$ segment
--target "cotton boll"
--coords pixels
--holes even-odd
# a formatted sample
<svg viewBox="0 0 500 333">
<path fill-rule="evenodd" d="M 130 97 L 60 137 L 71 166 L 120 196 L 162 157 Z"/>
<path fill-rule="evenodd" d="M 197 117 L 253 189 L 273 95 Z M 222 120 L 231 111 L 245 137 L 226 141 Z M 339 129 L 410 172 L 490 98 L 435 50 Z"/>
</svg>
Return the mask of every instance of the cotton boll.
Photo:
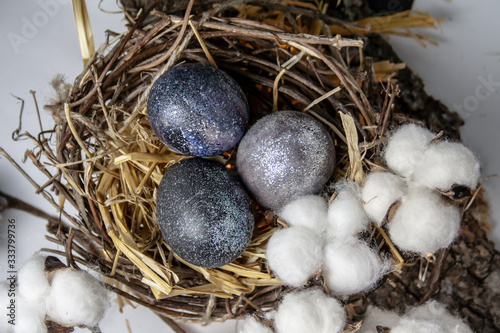
<svg viewBox="0 0 500 333">
<path fill-rule="evenodd" d="M 465 185 L 471 189 L 475 189 L 478 183 L 480 176 L 480 169 L 479 162 L 471 151 L 463 145 L 459 143 L 445 142 L 440 142 L 431 145 L 425 150 L 422 162 L 416 166 L 413 177 L 416 182 L 433 189 L 449 190 L 454 184 L 461 185 Z"/>
<path fill-rule="evenodd" d="M 18 273 L 19 292 L 22 296 L 31 301 L 34 302 L 44 301 L 46 296 L 49 292 L 50 286 L 47 276 L 44 272 L 46 256 L 35 255 L 27 261 L 22 267 Z"/>
<path fill-rule="evenodd" d="M 243 320 L 241 321 L 238 330 L 237 328 L 237 333 L 272 333 L 272 329 L 267 326 L 259 322 L 252 316 L 248 316 Z"/>
<path fill-rule="evenodd" d="M 103 317 L 110 304 L 108 297 L 108 293 L 104 286 L 94 277 L 90 274 L 84 271 L 78 271 L 70 269 L 60 269 L 54 273 L 51 285 L 52 287 L 47 299 L 47 314 L 55 321 L 65 325 L 83 325 L 91 327 L 96 326 Z"/>
<path fill-rule="evenodd" d="M 374 222 L 380 225 L 387 213 L 391 205 L 398 200 L 405 194 L 406 188 L 406 183 L 403 178 L 388 172 L 371 172 L 367 177 L 362 192 L 362 200 L 364 209 L 368 217 Z"/>
<path fill-rule="evenodd" d="M 422 127 L 412 124 L 408 124 L 402 126 L 391 135 L 386 146 L 384 156 L 386 162 L 389 168 L 397 174 L 404 177 L 408 177 L 412 175 L 416 163 L 418 163 L 423 157 L 423 152 L 427 146 L 435 136 L 432 132 Z"/>
<path fill-rule="evenodd" d="M 447 311 L 443 305 L 436 301 L 430 301 L 420 306 L 411 308 L 407 311 L 406 315 L 402 317 L 393 312 L 382 310 L 371 306 L 367 311 L 367 315 L 363 322 L 362 326 L 358 332 L 361 333 L 377 333 L 376 326 L 382 326 L 390 328 L 392 333 L 472 333 L 471 329 L 459 318 L 452 315 Z"/>
<path fill-rule="evenodd" d="M 32 298 L 27 298 L 23 296 L 17 297 L 17 303 L 18 309 L 17 313 L 16 324 L 14 330 L 15 333 L 46 333 L 47 329 L 45 323 L 46 310 L 45 303 L 41 300 L 34 302 Z"/>
<path fill-rule="evenodd" d="M 315 273 L 319 270 L 322 260 L 322 250 L 323 242 L 316 232 L 308 228 L 302 227 L 291 227 L 289 228 L 277 230 L 271 237 L 267 246 L 266 255 L 270 269 L 276 274 L 279 279 L 288 285 L 295 287 L 302 286 L 307 280 L 309 276 Z"/>
<path fill-rule="evenodd" d="M 450 333 L 472 333 L 472 330 L 467 326 L 463 320 L 450 314 L 443 305 L 436 301 L 428 301 L 428 302 L 418 307 L 414 307 L 407 312 L 407 321 L 402 321 L 403 324 L 411 322 L 429 323 L 430 324 L 437 325 L 439 329 L 435 332 Z"/>
<path fill-rule="evenodd" d="M 415 188 L 402 199 L 401 203 L 388 226 L 389 236 L 395 245 L 402 250 L 420 253 L 433 253 L 442 248 L 446 248 L 451 244 L 458 234 L 461 220 L 461 214 L 458 208 L 446 202 L 437 194 L 429 189 L 421 188 Z"/>
<path fill-rule="evenodd" d="M 377 281 L 387 269 L 388 265 L 381 260 L 378 254 L 365 243 L 355 239 L 349 239 L 343 242 L 339 241 L 330 243 L 325 246 L 324 257 L 323 275 L 327 286 L 335 295 L 344 296 L 371 289 Z"/>
<path fill-rule="evenodd" d="M 315 195 L 308 195 L 293 201 L 288 204 L 277 214 L 286 221 L 289 226 L 303 226 L 317 231 L 321 233 L 324 229 L 327 216 L 328 205 L 326 200 L 323 197 Z"/>
<path fill-rule="evenodd" d="M 342 239 L 354 235 L 357 231 L 365 229 L 369 222 L 362 205 L 360 189 L 356 183 L 352 182 L 346 182 L 336 186 L 338 194 L 329 206 L 327 218 L 327 232 L 328 236 L 338 239 Z"/>
<path fill-rule="evenodd" d="M 466 333 L 464 332 L 471 333 L 473 332 L 465 324 L 461 324 L 457 323 L 452 326 L 442 320 L 437 318 L 434 320 L 419 319 L 407 318 L 402 318 L 398 324 L 391 329 L 390 333 Z"/>
<path fill-rule="evenodd" d="M 306 332 L 323 333 L 335 333 L 343 331 L 346 321 L 346 316 L 342 305 L 334 298 L 328 296 L 320 290 L 317 289 L 313 290 L 305 290 L 287 294 L 279 305 L 275 318 L 275 326 L 277 333 L 302 333 Z"/>
<path fill-rule="evenodd" d="M 361 327 L 356 333 L 378 333 L 376 326 L 386 327 L 390 328 L 395 326 L 400 320 L 400 316 L 394 312 L 380 309 L 376 307 L 370 306 L 367 311 L 366 316 Z"/>
</svg>

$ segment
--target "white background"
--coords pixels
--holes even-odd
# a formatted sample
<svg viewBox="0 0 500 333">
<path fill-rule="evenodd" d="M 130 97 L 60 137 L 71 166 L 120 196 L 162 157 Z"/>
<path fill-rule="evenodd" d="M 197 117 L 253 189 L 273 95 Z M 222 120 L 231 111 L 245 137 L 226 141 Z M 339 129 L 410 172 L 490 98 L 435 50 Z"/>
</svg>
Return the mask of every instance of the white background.
<svg viewBox="0 0 500 333">
<path fill-rule="evenodd" d="M 498 129 L 500 122 L 500 40 L 498 36 L 500 21 L 497 17 L 500 12 L 500 2 L 493 0 L 468 1 L 415 0 L 414 8 L 445 19 L 438 30 L 426 30 L 422 32 L 440 42 L 438 46 L 422 47 L 413 40 L 393 37 L 390 40 L 399 56 L 417 73 L 423 78 L 427 92 L 454 110 L 463 109 L 460 113 L 467 122 L 462 129 L 463 141 L 480 159 L 483 171 L 483 183 L 490 206 L 491 220 L 494 225 L 493 237 L 500 245 L 500 179 L 494 175 L 500 174 L 500 149 Z M 70 83 L 82 71 L 82 62 L 73 21 L 73 15 L 69 0 L 19 0 L 0 2 L 0 144 L 20 165 L 26 148 L 32 148 L 29 142 L 12 142 L 11 134 L 18 125 L 19 101 L 11 95 L 15 95 L 25 100 L 23 120 L 23 129 L 37 134 L 39 130 L 33 101 L 29 90 L 36 90 L 40 107 L 52 96 L 47 84 L 56 73 L 63 73 Z M 6 279 L 6 224 L 9 219 L 15 219 L 17 228 L 17 264 L 18 268 L 36 251 L 43 247 L 55 247 L 45 240 L 45 222 L 18 211 L 9 210 L 3 213 L 0 243 L 0 279 Z M 151 331 L 157 328 L 169 333 L 164 323 L 147 309 L 127 307 L 121 315 L 114 304 L 101 327 L 104 333 L 127 332 L 125 320 L 129 321 L 132 333 Z M 0 190 L 21 198 L 53 214 L 54 210 L 41 197 L 34 194 L 34 189 L 4 158 L 0 158 Z M 121 14 L 111 14 L 100 12 L 97 7 L 97 1 L 87 1 L 96 47 L 104 41 L 104 31 L 108 29 L 120 32 L 125 31 Z M 224 324 L 213 324 L 207 327 L 192 325 L 183 325 L 188 332 L 234 332 L 236 323 L 231 321 Z M 52 127 L 50 115 L 42 110 L 44 129 Z M 37 171 L 28 162 L 21 165 L 30 175 L 39 175 Z M 104 0 L 101 6 L 105 9 L 116 10 L 116 4 L 111 0 Z M 42 3 L 57 3 L 45 15 Z M 484 80 L 495 82 L 490 87 L 491 91 L 483 85 Z M 35 180 L 40 186 L 45 180 L 42 176 L 35 176 Z M 32 23 L 38 23 L 31 31 L 25 27 Z"/>
</svg>

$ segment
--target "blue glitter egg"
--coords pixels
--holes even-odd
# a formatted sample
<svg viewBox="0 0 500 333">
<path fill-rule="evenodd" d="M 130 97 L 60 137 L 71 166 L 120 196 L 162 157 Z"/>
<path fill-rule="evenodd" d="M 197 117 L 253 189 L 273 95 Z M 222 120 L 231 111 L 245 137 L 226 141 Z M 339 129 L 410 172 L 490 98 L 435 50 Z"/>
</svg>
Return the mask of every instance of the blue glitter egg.
<svg viewBox="0 0 500 333">
<path fill-rule="evenodd" d="M 248 103 L 244 94 L 236 81 L 224 72 L 211 66 L 192 63 L 187 63 L 172 68 L 160 76 L 153 84 L 148 97 L 147 110 L 149 121 L 154 132 L 162 142 L 176 152 L 186 155 L 203 157 L 217 155 L 230 149 L 238 143 L 246 130 L 249 118 Z"/>
<path fill-rule="evenodd" d="M 239 144 L 236 161 L 237 169 L 241 179 L 253 197 L 262 205 L 277 211 L 289 202 L 302 196 L 320 192 L 332 174 L 335 163 L 335 150 L 332 139 L 321 123 L 309 115 L 295 111 L 279 111 L 266 116 L 257 121 L 248 131 Z"/>
<path fill-rule="evenodd" d="M 199 158 L 189 158 L 171 166 L 165 173 L 157 190 L 156 211 L 160 229 L 165 241 L 174 253 L 187 262 L 197 266 L 212 268 L 222 266 L 231 262 L 239 256 L 246 248 L 251 240 L 254 224 L 254 217 L 252 212 L 250 199 L 242 184 L 227 172 L 224 167 L 215 162 Z"/>
</svg>

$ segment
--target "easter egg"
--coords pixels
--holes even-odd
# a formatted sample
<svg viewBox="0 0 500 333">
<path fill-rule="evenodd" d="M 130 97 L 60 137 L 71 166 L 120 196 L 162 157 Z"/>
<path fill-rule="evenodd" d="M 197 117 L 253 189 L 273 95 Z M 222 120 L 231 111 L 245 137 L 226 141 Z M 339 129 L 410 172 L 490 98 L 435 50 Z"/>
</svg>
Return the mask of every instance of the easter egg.
<svg viewBox="0 0 500 333">
<path fill-rule="evenodd" d="M 186 155 L 203 157 L 216 155 L 231 149 L 239 142 L 245 131 L 249 121 L 248 103 L 244 94 L 236 81 L 224 72 L 214 67 L 196 63 L 188 63 L 171 68 L 157 79 L 152 86 L 148 96 L 147 107 L 147 114 L 152 129 L 159 139 L 174 151 Z"/>
<path fill-rule="evenodd" d="M 197 266 L 213 268 L 222 266 L 229 263 L 235 259 L 245 250 L 251 239 L 254 223 L 254 218 L 252 213 L 250 199 L 242 184 L 227 172 L 224 167 L 213 161 L 199 158 L 189 158 L 171 166 L 165 173 L 157 190 L 156 207 L 156 212 L 161 232 L 165 241 L 174 253 L 187 262 Z"/>
<path fill-rule="evenodd" d="M 324 127 L 313 117 L 297 111 L 279 111 L 266 116 L 257 121 L 247 132 L 240 143 L 237 154 L 236 164 L 240 177 L 252 196 L 262 205 L 271 209 L 278 210 L 291 201 L 303 196 L 320 192 L 333 172 L 335 161 L 335 151 L 332 139 Z"/>
</svg>

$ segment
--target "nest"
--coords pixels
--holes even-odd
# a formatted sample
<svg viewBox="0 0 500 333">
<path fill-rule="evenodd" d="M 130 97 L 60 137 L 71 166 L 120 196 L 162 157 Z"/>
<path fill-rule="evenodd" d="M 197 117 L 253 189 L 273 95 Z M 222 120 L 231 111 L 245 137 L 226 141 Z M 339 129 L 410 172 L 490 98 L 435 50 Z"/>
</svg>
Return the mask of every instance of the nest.
<svg viewBox="0 0 500 333">
<path fill-rule="evenodd" d="M 244 253 L 231 264 L 215 269 L 201 268 L 187 264 L 170 251 L 161 236 L 155 216 L 155 193 L 164 172 L 173 163 L 185 158 L 164 146 L 152 132 L 146 116 L 146 100 L 151 83 L 169 68 L 183 62 L 199 62 L 213 65 L 225 71 L 239 83 L 248 98 L 252 122 L 273 111 L 291 109 L 306 112 L 320 120 L 334 137 L 338 162 L 331 181 L 349 178 L 361 183 L 369 170 L 384 167 L 380 157 L 388 130 L 403 122 L 421 123 L 448 136 L 457 134 L 460 120 L 435 101 L 419 100 L 423 93 L 417 81 L 409 83 L 417 92 L 402 89 L 406 81 L 414 81 L 396 56 L 373 44 L 386 44 L 369 34 L 382 32 L 407 35 L 422 43 L 429 42 L 425 37 L 412 34 L 408 27 L 434 27 L 438 20 L 419 12 L 406 12 L 390 16 L 365 18 L 355 22 L 346 21 L 347 10 L 344 5 L 328 9 L 326 4 L 319 6 L 314 2 L 294 2 L 238 1 L 168 4 L 164 8 L 156 2 L 147 8 L 126 8 L 125 13 L 130 23 L 126 34 L 109 33 L 108 42 L 97 50 L 62 101 L 47 107 L 52 111 L 56 123 L 53 131 L 44 131 L 33 138 L 38 146 L 27 155 L 49 179 L 39 190 L 71 225 L 52 217 L 47 225 L 54 243 L 64 246 L 65 251 L 45 250 L 65 257 L 68 265 L 76 267 L 82 265 L 101 271 L 108 285 L 124 302 L 132 301 L 150 308 L 164 318 L 204 323 L 223 320 L 273 308 L 288 289 L 275 278 L 266 266 L 265 253 L 266 242 L 277 227 L 276 216 L 254 203 L 256 223 L 253 239 Z M 379 248 L 381 255 L 390 255 L 396 264 L 417 267 L 421 259 L 400 254 L 380 229 L 373 228 L 366 238 Z M 376 305 L 376 291 L 352 296 L 345 301 L 353 331 L 361 317 L 370 296 Z M 233 150 L 213 158 L 236 174 Z M 413 111 L 432 102 L 435 112 L 431 115 Z M 321 276 L 310 278 L 308 286 L 322 286 Z M 392 273 L 379 290 L 398 279 Z M 402 272 L 405 279 L 412 282 L 416 274 Z M 462 203 L 464 208 L 471 205 L 471 198 Z M 366 51 L 366 43 L 373 45 L 371 51 Z M 415 298 L 406 303 L 417 303 L 422 300 Z"/>
</svg>

